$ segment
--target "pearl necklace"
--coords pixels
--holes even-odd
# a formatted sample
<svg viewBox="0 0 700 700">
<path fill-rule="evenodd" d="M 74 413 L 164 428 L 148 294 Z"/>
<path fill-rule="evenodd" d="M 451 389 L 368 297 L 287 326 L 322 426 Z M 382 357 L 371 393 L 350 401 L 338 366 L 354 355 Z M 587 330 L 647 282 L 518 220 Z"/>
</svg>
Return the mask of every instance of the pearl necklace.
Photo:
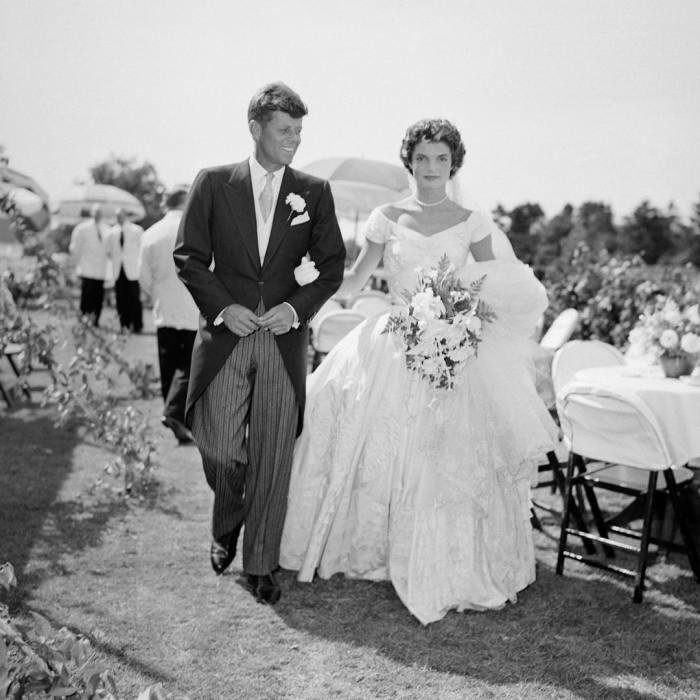
<svg viewBox="0 0 700 700">
<path fill-rule="evenodd" d="M 448 199 L 447 193 L 443 198 L 436 202 L 431 203 L 423 202 L 414 194 L 413 196 L 415 201 L 421 206 L 426 207 L 434 207 L 440 205 Z"/>
</svg>

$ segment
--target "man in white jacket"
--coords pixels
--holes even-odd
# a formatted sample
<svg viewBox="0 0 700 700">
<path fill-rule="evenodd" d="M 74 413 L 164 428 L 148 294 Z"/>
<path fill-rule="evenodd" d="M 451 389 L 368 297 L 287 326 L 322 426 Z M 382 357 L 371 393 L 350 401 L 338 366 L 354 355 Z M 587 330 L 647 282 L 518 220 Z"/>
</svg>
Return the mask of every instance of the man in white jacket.
<svg viewBox="0 0 700 700">
<path fill-rule="evenodd" d="M 114 268 L 116 305 L 122 329 L 128 329 L 136 333 L 140 333 L 143 327 L 142 306 L 140 295 L 139 274 L 139 259 L 143 229 L 129 220 L 123 210 L 117 208 L 116 215 L 117 222 L 111 231 L 115 239 L 114 245 L 118 251 L 119 256 Z"/>
<path fill-rule="evenodd" d="M 153 314 L 157 335 L 162 394 L 164 399 L 163 424 L 171 429 L 181 445 L 192 442 L 192 434 L 184 425 L 184 414 L 189 379 L 191 354 L 199 319 L 199 310 L 186 287 L 178 277 L 173 257 L 173 251 L 188 189 L 181 186 L 166 197 L 167 212 L 162 219 L 146 230 L 142 238 L 140 265 L 140 280 L 142 289 L 148 294 L 153 303 Z"/>
<path fill-rule="evenodd" d="M 101 206 L 97 204 L 91 208 L 91 218 L 78 224 L 72 231 L 69 247 L 69 251 L 75 262 L 77 275 L 81 278 L 81 287 L 80 310 L 81 314 L 91 316 L 94 325 L 98 327 L 104 299 L 104 284 L 109 260 L 115 261 L 118 257 L 119 252 L 116 246 L 116 241 L 110 234 L 109 228 L 103 223 L 103 214 Z"/>
</svg>

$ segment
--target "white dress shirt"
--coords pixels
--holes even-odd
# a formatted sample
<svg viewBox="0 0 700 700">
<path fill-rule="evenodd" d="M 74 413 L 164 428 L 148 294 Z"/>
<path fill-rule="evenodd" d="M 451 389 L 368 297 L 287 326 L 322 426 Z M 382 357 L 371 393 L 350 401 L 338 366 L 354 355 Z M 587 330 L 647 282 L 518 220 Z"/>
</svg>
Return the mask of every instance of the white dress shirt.
<svg viewBox="0 0 700 700">
<path fill-rule="evenodd" d="M 258 246 L 261 265 L 263 262 L 270 236 L 275 210 L 285 168 L 283 167 L 273 172 L 272 185 L 273 193 L 272 206 L 267 221 L 264 221 L 262 215 L 260 207 L 260 196 L 265 186 L 268 172 L 263 166 L 258 163 L 254 156 L 250 156 L 249 163 L 256 217 Z"/>
<path fill-rule="evenodd" d="M 177 233 L 182 215 L 182 210 L 171 210 L 166 213 L 164 218 L 154 224 L 144 232 L 141 241 L 140 270 L 139 285 L 146 291 L 153 302 L 153 317 L 156 328 L 164 327 L 188 330 L 198 330 L 199 310 L 188 290 L 178 276 L 173 256 Z"/>
</svg>

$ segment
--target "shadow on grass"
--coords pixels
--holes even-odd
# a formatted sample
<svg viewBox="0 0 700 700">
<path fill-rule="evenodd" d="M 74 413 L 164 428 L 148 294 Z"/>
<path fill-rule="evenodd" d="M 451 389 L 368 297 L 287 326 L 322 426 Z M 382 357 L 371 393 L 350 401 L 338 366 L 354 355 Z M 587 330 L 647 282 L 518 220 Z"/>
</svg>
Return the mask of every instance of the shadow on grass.
<svg viewBox="0 0 700 700">
<path fill-rule="evenodd" d="M 23 591 L 35 587 L 46 575 L 61 573 L 60 560 L 63 553 L 94 546 L 100 541 L 104 526 L 113 515 L 126 507 L 121 502 L 91 502 L 87 508 L 82 500 L 57 501 L 57 497 L 73 468 L 73 451 L 83 440 L 72 428 L 58 429 L 54 427 L 51 411 L 32 407 L 4 414 L 0 418 L 0 442 L 4 454 L 0 471 L 0 530 L 3 534 L 0 544 L 0 560 L 12 562 Z M 40 567 L 28 567 L 30 560 L 36 561 L 37 555 L 31 551 L 37 546 L 41 548 Z"/>
<path fill-rule="evenodd" d="M 42 614 L 56 630 L 65 626 L 74 634 L 88 639 L 93 650 L 98 653 L 110 659 L 127 667 L 131 670 L 147 678 L 149 683 L 156 683 L 169 684 L 175 682 L 176 678 L 172 675 L 163 673 L 154 666 L 146 663 L 127 650 L 130 645 L 127 643 L 117 646 L 97 637 L 90 631 L 71 625 L 65 625 L 64 621 L 55 617 L 43 610 Z"/>
<path fill-rule="evenodd" d="M 532 682 L 591 697 L 658 698 L 655 689 L 687 684 L 697 690 L 700 635 L 700 589 L 686 567 L 671 582 L 656 584 L 643 605 L 632 604 L 630 584 L 569 565 L 563 578 L 556 576 L 552 566 L 539 563 L 537 581 L 520 595 L 518 603 L 498 611 L 450 613 L 441 621 L 424 627 L 404 608 L 390 584 L 348 580 L 339 575 L 327 581 L 317 580 L 312 584 L 297 584 L 291 572 L 283 572 L 284 599 L 275 611 L 289 626 L 332 641 L 372 648 L 393 661 L 409 666 L 415 665 L 446 674 L 456 674 L 496 686 Z M 634 691 L 615 685 L 621 674 L 638 680 Z"/>
</svg>

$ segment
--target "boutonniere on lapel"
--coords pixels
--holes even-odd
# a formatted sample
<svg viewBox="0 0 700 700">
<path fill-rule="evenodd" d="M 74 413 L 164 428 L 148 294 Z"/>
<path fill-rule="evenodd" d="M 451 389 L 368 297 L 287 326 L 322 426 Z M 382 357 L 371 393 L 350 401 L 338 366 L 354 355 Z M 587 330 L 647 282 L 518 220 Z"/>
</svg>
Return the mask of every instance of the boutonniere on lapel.
<svg viewBox="0 0 700 700">
<path fill-rule="evenodd" d="M 290 208 L 290 213 L 287 220 L 291 226 L 297 225 L 309 221 L 309 215 L 306 209 L 306 203 L 303 197 L 295 193 L 291 193 L 286 196 L 285 202 Z"/>
</svg>

